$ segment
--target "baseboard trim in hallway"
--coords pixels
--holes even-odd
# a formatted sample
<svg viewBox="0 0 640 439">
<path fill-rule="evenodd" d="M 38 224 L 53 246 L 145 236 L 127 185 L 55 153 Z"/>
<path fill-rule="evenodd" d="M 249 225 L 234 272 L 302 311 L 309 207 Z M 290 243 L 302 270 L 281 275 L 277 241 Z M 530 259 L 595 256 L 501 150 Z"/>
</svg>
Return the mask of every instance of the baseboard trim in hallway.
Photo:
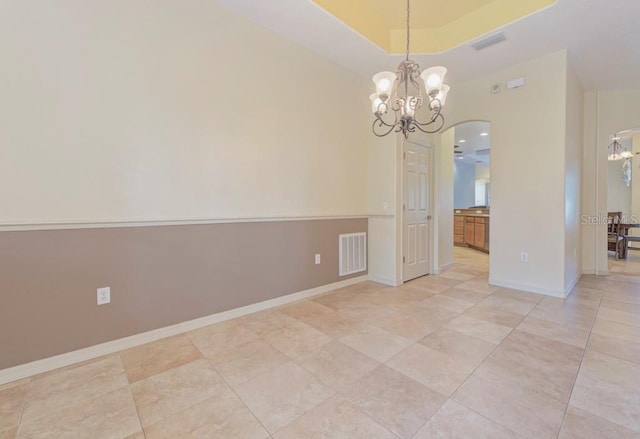
<svg viewBox="0 0 640 439">
<path fill-rule="evenodd" d="M 368 276 L 364 275 L 283 296 L 257 303 L 165 327 L 141 333 L 74 351 L 0 370 L 0 385 L 46 372 L 103 356 L 172 336 L 217 323 L 294 302 L 323 294 L 344 287 L 369 280 Z"/>
<path fill-rule="evenodd" d="M 491 285 L 518 290 L 526 292 L 534 293 L 554 297 L 565 299 L 568 295 L 568 292 L 566 293 L 562 291 L 549 290 L 511 282 L 498 280 L 490 278 L 488 282 Z"/>
</svg>

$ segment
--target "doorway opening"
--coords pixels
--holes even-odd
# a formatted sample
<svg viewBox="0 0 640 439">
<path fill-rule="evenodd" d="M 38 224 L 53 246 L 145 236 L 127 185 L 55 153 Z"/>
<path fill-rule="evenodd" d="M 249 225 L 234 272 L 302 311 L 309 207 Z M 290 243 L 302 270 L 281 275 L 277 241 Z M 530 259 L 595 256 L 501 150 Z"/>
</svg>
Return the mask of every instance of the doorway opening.
<svg viewBox="0 0 640 439">
<path fill-rule="evenodd" d="M 640 155 L 640 127 L 611 134 L 608 155 L 607 174 L 607 249 L 609 270 L 611 274 L 615 274 L 623 276 L 633 274 L 637 277 L 640 273 Z"/>
<path fill-rule="evenodd" d="M 471 121 L 458 124 L 450 128 L 442 136 L 442 159 L 445 163 L 450 163 L 453 167 L 453 260 L 456 264 L 473 265 L 488 268 L 491 237 L 490 229 L 491 183 L 491 127 L 488 121 Z"/>
</svg>

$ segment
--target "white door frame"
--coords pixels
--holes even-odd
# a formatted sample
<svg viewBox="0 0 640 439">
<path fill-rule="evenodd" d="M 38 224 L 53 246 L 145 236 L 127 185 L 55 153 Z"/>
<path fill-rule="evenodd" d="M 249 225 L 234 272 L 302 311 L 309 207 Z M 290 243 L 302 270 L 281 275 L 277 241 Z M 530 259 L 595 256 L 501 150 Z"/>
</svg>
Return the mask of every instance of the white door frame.
<svg viewBox="0 0 640 439">
<path fill-rule="evenodd" d="M 426 149 L 429 160 L 428 173 L 430 214 L 432 219 L 429 222 L 427 235 L 429 240 L 428 246 L 428 250 L 430 265 L 429 274 L 434 274 L 435 253 L 434 226 L 436 216 L 434 203 L 435 199 L 434 178 L 434 149 L 430 143 L 420 141 L 413 139 L 404 139 L 399 135 L 399 148 L 398 167 L 396 175 L 398 192 L 396 196 L 399 213 L 396 225 L 397 258 L 396 269 L 401 285 L 404 281 L 404 265 L 403 261 L 404 251 L 404 212 L 403 208 L 404 196 L 404 174 L 405 162 L 403 157 L 404 151 L 404 142 L 409 143 Z"/>
</svg>

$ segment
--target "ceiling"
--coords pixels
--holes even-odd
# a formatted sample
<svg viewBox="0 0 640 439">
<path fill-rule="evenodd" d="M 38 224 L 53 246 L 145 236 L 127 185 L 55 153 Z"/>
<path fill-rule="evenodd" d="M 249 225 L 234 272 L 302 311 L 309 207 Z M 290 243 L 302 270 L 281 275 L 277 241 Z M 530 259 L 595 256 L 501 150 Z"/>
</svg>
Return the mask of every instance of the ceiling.
<svg viewBox="0 0 640 439">
<path fill-rule="evenodd" d="M 500 26 L 486 34 L 501 30 L 508 40 L 478 52 L 469 46 L 470 41 L 438 54 L 419 54 L 410 56 L 424 68 L 433 65 L 444 65 L 449 69 L 448 82 L 452 84 L 469 80 L 518 63 L 564 49 L 568 50 L 571 61 L 585 90 L 628 89 L 640 89 L 640 51 L 637 46 L 640 39 L 638 20 L 640 16 L 640 0 L 557 0 L 553 5 L 512 23 Z M 310 0 L 216 0 L 226 7 L 361 75 L 369 77 L 379 71 L 394 69 L 402 59 L 402 55 L 391 55 Z M 439 20 L 451 20 L 458 12 L 453 8 Z M 400 15 L 404 11 L 404 1 L 392 0 L 397 2 Z M 387 27 L 392 26 L 399 12 L 389 17 Z M 438 1 L 437 11 L 452 0 Z M 430 24 L 438 23 L 434 17 Z M 515 4 L 521 1 L 508 0 Z"/>
<path fill-rule="evenodd" d="M 475 164 L 480 163 L 490 163 L 490 155 L 488 154 L 490 147 L 490 122 L 475 121 L 459 124 L 452 128 L 454 131 L 454 144 L 459 146 L 455 151 L 461 151 L 463 154 L 455 154 L 456 160 L 463 163 Z M 484 153 L 476 153 L 484 150 Z M 462 155 L 462 159 L 456 158 Z M 488 135 L 481 135 L 486 133 Z"/>
<path fill-rule="evenodd" d="M 411 46 L 414 53 L 439 53 L 538 11 L 553 4 L 556 0 L 444 0 L 414 0 L 411 4 Z M 389 53 L 401 54 L 406 52 L 406 4 L 404 0 L 312 0 L 317 4 L 346 25 Z"/>
</svg>

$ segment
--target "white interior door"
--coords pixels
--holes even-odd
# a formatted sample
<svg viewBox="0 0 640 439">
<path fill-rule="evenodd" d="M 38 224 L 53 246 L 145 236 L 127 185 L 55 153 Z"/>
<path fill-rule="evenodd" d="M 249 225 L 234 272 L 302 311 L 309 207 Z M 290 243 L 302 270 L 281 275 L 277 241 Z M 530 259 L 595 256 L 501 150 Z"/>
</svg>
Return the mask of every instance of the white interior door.
<svg viewBox="0 0 640 439">
<path fill-rule="evenodd" d="M 404 141 L 403 162 L 403 280 L 405 282 L 430 273 L 430 247 L 429 236 L 431 215 L 430 196 L 430 152 L 428 148 Z"/>
</svg>

